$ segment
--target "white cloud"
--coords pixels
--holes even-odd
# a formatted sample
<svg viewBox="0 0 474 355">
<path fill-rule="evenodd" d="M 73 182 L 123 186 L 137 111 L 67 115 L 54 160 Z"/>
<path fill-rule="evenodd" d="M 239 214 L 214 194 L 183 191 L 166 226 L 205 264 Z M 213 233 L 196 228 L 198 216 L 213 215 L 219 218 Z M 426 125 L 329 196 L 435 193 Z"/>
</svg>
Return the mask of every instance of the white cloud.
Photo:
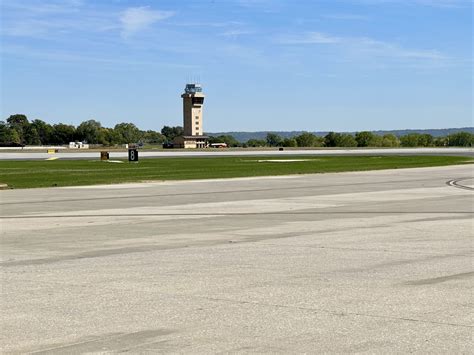
<svg viewBox="0 0 474 355">
<path fill-rule="evenodd" d="M 342 39 L 338 37 L 336 37 L 319 32 L 307 32 L 302 34 L 294 36 L 282 36 L 277 39 L 278 43 L 290 45 L 307 44 L 333 44 L 340 43 Z"/>
<path fill-rule="evenodd" d="M 274 0 L 240 0 L 236 1 L 242 6 L 247 7 L 260 7 L 264 6 L 266 7 L 273 6 Z"/>
<path fill-rule="evenodd" d="M 229 21 L 225 22 L 179 22 L 173 23 L 171 24 L 177 26 L 190 27 L 222 27 L 237 26 L 241 26 L 245 25 L 245 23 L 240 21 Z"/>
<path fill-rule="evenodd" d="M 346 14 L 342 13 L 340 14 L 332 14 L 322 15 L 323 18 L 335 20 L 340 20 L 345 21 L 343 20 L 354 21 L 365 21 L 369 19 L 369 17 L 364 15 L 352 14 Z"/>
<path fill-rule="evenodd" d="M 86 4 L 81 0 L 45 0 L 39 1 L 29 0 L 13 2 L 9 0 L 4 3 L 2 18 L 3 24 L 1 31 L 2 35 L 17 37 L 26 37 L 47 39 L 51 39 L 69 35 L 74 32 L 83 33 L 99 32 L 108 27 L 111 27 L 116 21 L 115 17 L 106 12 L 99 12 L 93 9 L 88 8 Z"/>
<path fill-rule="evenodd" d="M 235 0 L 237 4 L 244 8 L 260 11 L 262 11 L 265 13 L 274 13 L 281 12 L 283 7 L 285 6 L 285 0 Z"/>
<path fill-rule="evenodd" d="M 244 35 L 249 35 L 254 33 L 253 31 L 245 30 L 230 30 L 220 34 L 221 36 L 230 37 L 236 37 Z"/>
<path fill-rule="evenodd" d="M 122 12 L 120 16 L 120 20 L 122 27 L 122 37 L 128 37 L 138 32 L 147 28 L 156 22 L 166 19 L 173 16 L 175 12 L 169 11 L 165 11 L 153 10 L 146 6 L 140 7 L 132 7 L 127 9 Z"/>
<path fill-rule="evenodd" d="M 152 66 L 189 69 L 198 68 L 198 65 L 188 64 L 183 64 L 179 63 L 153 60 L 139 60 L 134 56 L 113 56 L 108 53 L 107 54 L 97 53 L 90 53 L 84 54 L 77 51 L 61 50 L 62 49 L 56 50 L 31 49 L 25 46 L 13 45 L 2 46 L 0 53 L 16 56 L 23 58 L 28 57 L 33 58 L 38 61 L 56 62 L 69 63 L 73 62 L 80 63 L 97 63 L 112 64 L 118 67 L 126 67 L 130 68 L 130 65 L 139 66 Z"/>
<path fill-rule="evenodd" d="M 460 7 L 472 4 L 472 0 L 416 0 L 415 2 L 421 5 L 431 6 L 438 7 L 445 7 L 443 8 L 451 7 L 449 8 L 456 7 Z"/>
<path fill-rule="evenodd" d="M 472 0 L 355 0 L 356 2 L 364 4 L 375 5 L 381 5 L 389 3 L 408 5 L 416 5 L 429 6 L 443 8 L 457 8 L 461 7 L 472 6 Z"/>
<path fill-rule="evenodd" d="M 360 52 L 379 57 L 383 56 L 385 57 L 427 60 L 433 60 L 438 61 L 447 59 L 448 58 L 436 50 L 416 49 L 405 48 L 399 45 L 393 43 L 375 40 L 370 38 L 348 38 L 343 40 L 345 44 L 360 51 Z"/>
<path fill-rule="evenodd" d="M 4 9 L 11 11 L 20 11 L 24 15 L 30 15 L 28 16 L 36 15 L 59 14 L 64 14 L 73 12 L 77 12 L 83 4 L 83 0 L 57 0 L 33 1 L 29 0 L 25 1 L 19 1 L 3 0 L 2 5 Z"/>
<path fill-rule="evenodd" d="M 333 46 L 349 55 L 368 57 L 386 58 L 399 60 L 412 61 L 428 61 L 440 63 L 449 59 L 438 51 L 434 50 L 406 48 L 397 44 L 365 37 L 340 37 L 318 32 L 308 32 L 297 35 L 279 37 L 276 41 L 280 44 L 287 45 L 320 45 Z"/>
</svg>

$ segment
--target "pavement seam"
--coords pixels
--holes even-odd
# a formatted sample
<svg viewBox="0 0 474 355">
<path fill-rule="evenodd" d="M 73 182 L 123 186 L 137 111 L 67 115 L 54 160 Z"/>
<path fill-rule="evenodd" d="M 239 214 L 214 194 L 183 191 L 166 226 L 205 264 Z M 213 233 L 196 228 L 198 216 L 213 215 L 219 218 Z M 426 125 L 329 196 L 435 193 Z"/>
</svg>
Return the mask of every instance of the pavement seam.
<svg viewBox="0 0 474 355">
<path fill-rule="evenodd" d="M 44 201 L 44 200 L 35 201 L 9 202 L 0 204 L 1 205 L 31 204 L 41 203 L 64 202 L 70 203 L 71 202 L 87 201 L 106 200 L 120 199 L 143 198 L 163 197 L 186 196 L 200 195 L 219 194 L 234 193 L 257 192 L 273 191 L 276 189 L 270 188 L 265 188 L 261 189 L 246 189 L 240 190 L 218 191 L 214 191 L 186 193 L 153 194 L 142 195 L 120 196 L 99 197 L 82 199 L 78 198 L 74 199 L 60 199 Z M 341 186 L 348 186 L 345 184 L 341 184 L 337 185 L 318 185 L 295 187 L 283 187 L 278 189 L 279 191 L 284 190 L 293 190 L 334 187 Z M 398 183 L 405 183 L 426 181 L 426 179 L 413 179 L 415 180 L 386 181 L 378 182 L 376 185 Z M 374 184 L 370 182 L 362 182 L 360 183 L 353 183 L 350 185 L 368 185 L 373 186 Z"/>
<path fill-rule="evenodd" d="M 384 319 L 396 321 L 403 321 L 416 322 L 439 325 L 460 327 L 467 328 L 474 328 L 473 324 L 471 325 L 443 322 L 430 321 L 413 318 L 388 316 L 368 314 L 355 312 L 338 312 L 327 310 L 307 307 L 276 304 L 265 303 L 261 302 L 244 301 L 228 299 L 217 298 L 201 296 L 190 296 L 192 297 L 210 300 L 211 301 L 217 301 L 240 304 L 245 304 L 278 308 L 295 309 L 314 312 L 319 313 L 324 313 L 333 315 L 338 316 L 349 316 L 347 315 L 356 316 Z"/>
<path fill-rule="evenodd" d="M 330 247 L 323 246 L 307 245 L 287 245 L 293 248 L 302 248 L 319 249 L 338 250 L 353 251 L 370 252 L 393 253 L 412 254 L 416 255 L 437 256 L 444 256 L 447 254 L 435 253 L 417 252 L 401 250 L 379 249 L 357 248 Z M 449 256 L 466 257 L 472 257 L 472 254 L 453 254 Z M 277 247 L 281 247 L 281 245 L 263 242 L 262 245 L 269 246 Z M 234 242 L 237 244 L 240 242 Z M 298 237 L 297 235 L 294 237 Z"/>
<path fill-rule="evenodd" d="M 285 212 L 250 212 L 208 213 L 151 213 L 111 214 L 87 214 L 83 215 L 79 214 L 75 215 L 26 215 L 0 216 L 0 219 L 28 219 L 61 218 L 91 218 L 114 217 L 148 217 L 171 216 L 245 216 L 270 215 L 315 215 L 313 214 L 328 215 L 334 214 L 343 215 L 349 215 L 353 214 L 357 215 L 362 214 L 377 214 L 382 215 L 391 214 L 395 215 L 400 214 L 474 214 L 474 211 L 306 211 L 287 211 Z"/>
</svg>

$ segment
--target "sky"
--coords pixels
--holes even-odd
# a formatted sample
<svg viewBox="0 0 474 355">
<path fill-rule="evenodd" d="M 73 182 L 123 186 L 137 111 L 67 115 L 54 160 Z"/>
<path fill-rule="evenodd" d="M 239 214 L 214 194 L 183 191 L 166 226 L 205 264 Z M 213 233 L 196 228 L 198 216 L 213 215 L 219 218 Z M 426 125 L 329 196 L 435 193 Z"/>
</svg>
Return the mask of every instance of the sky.
<svg viewBox="0 0 474 355">
<path fill-rule="evenodd" d="M 92 118 L 109 128 L 120 122 L 132 122 L 142 129 L 160 130 L 163 125 L 182 125 L 182 104 L 180 96 L 187 82 L 201 81 L 205 95 L 204 128 L 206 132 L 239 131 L 347 131 L 460 127 L 473 126 L 472 53 L 473 0 L 114 0 L 1 0 L 1 121 L 12 114 L 23 113 L 31 120 L 41 119 L 52 124 L 61 122 L 75 125 Z"/>
</svg>

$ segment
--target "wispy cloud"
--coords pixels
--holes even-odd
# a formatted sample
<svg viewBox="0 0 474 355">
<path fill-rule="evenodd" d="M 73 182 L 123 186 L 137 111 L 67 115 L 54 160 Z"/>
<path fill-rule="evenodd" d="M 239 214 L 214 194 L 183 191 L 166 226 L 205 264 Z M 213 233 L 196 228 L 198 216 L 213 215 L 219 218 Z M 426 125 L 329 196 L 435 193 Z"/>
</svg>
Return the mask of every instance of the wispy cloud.
<svg viewBox="0 0 474 355">
<path fill-rule="evenodd" d="M 396 4 L 407 5 L 411 6 L 416 5 L 436 7 L 443 8 L 459 8 L 472 6 L 472 0 L 352 0 L 355 2 L 363 4 L 374 5 L 382 5 L 391 3 Z"/>
<path fill-rule="evenodd" d="M 166 11 L 154 10 L 147 6 L 140 7 L 133 7 L 125 9 L 120 15 L 120 22 L 122 26 L 122 36 L 125 38 L 129 37 L 149 27 L 155 23 L 162 20 L 172 17 L 175 13 L 172 11 Z"/>
<path fill-rule="evenodd" d="M 268 6 L 272 6 L 273 0 L 237 0 L 237 3 L 245 7 L 259 7 L 263 6 L 267 7 Z"/>
<path fill-rule="evenodd" d="M 155 23 L 174 16 L 174 11 L 166 11 L 156 10 L 146 6 L 125 8 L 121 11 L 113 6 L 107 10 L 100 6 L 93 6 L 81 0 L 49 0 L 39 1 L 31 0 L 21 1 L 5 0 L 5 4 L 2 4 L 6 14 L 1 18 L 4 22 L 1 33 L 12 36 L 39 38 L 51 38 L 64 33 L 74 32 L 78 33 L 112 31 L 119 32 L 124 39 L 150 27 Z"/>
<path fill-rule="evenodd" d="M 421 5 L 438 7 L 447 8 L 454 8 L 463 7 L 465 6 L 472 5 L 472 0 L 415 0 L 414 2 Z"/>
<path fill-rule="evenodd" d="M 33 0 L 19 1 L 6 0 L 3 5 L 4 11 L 2 15 L 3 25 L 1 31 L 3 35 L 17 37 L 25 37 L 47 39 L 51 39 L 72 33 L 80 34 L 105 31 L 109 29 L 118 29 L 116 15 L 106 11 L 99 11 L 88 7 L 86 3 L 81 0 L 51 0 L 37 1 Z"/>
<path fill-rule="evenodd" d="M 221 36 L 228 37 L 238 37 L 244 35 L 249 35 L 254 33 L 254 31 L 246 30 L 229 30 L 220 34 Z"/>
<path fill-rule="evenodd" d="M 345 21 L 345 20 L 352 21 L 365 21 L 369 19 L 369 17 L 364 15 L 354 14 L 349 14 L 341 13 L 339 14 L 330 14 L 322 15 L 323 18 L 334 20 L 338 20 Z"/>
<path fill-rule="evenodd" d="M 16 56 L 23 58 L 29 57 L 39 61 L 44 61 L 50 63 L 72 63 L 88 65 L 92 63 L 99 64 L 113 64 L 115 67 L 106 67 L 111 69 L 116 68 L 122 69 L 126 67 L 130 69 L 132 65 L 136 67 L 144 66 L 151 67 L 149 66 L 159 67 L 182 68 L 186 69 L 193 68 L 198 68 L 198 66 L 193 64 L 170 62 L 155 60 L 144 60 L 131 56 L 126 56 L 122 57 L 118 56 L 113 56 L 102 53 L 93 53 L 85 54 L 72 51 L 62 50 L 51 50 L 31 49 L 23 46 L 15 45 L 8 45 L 1 48 L 0 53 Z"/>
<path fill-rule="evenodd" d="M 382 56 L 396 58 L 400 58 L 441 61 L 448 59 L 445 55 L 436 50 L 406 48 L 394 43 L 376 40 L 369 38 L 349 38 L 343 40 L 344 43 L 362 52 L 375 56 Z"/>
<path fill-rule="evenodd" d="M 238 26 L 245 25 L 245 23 L 240 21 L 236 21 L 216 22 L 206 22 L 202 21 L 204 22 L 170 22 L 171 25 L 186 27 L 223 27 Z"/>
<path fill-rule="evenodd" d="M 374 39 L 366 37 L 348 37 L 334 36 L 329 34 L 318 32 L 307 32 L 298 35 L 284 36 L 279 36 L 276 40 L 279 44 L 286 45 L 325 45 L 334 46 L 350 54 L 354 54 L 359 56 L 372 57 L 381 57 L 404 60 L 433 61 L 440 63 L 449 59 L 437 50 L 406 48 L 398 44 Z"/>
<path fill-rule="evenodd" d="M 62 14 L 66 13 L 77 12 L 84 3 L 82 0 L 57 0 L 35 1 L 25 1 L 4 0 L 2 3 L 2 7 L 7 10 L 14 11 L 20 11 L 25 14 L 31 15 L 50 14 Z"/>
<path fill-rule="evenodd" d="M 267 13 L 271 13 L 280 12 L 285 4 L 284 0 L 235 0 L 237 4 L 244 8 L 255 9 Z"/>
<path fill-rule="evenodd" d="M 220 57 L 227 61 L 231 58 L 233 60 L 237 59 L 238 63 L 254 67 L 268 68 L 272 63 L 271 59 L 263 53 L 264 51 L 259 48 L 250 47 L 237 44 L 228 44 L 221 47 L 216 50 L 216 54 Z"/>
<path fill-rule="evenodd" d="M 332 36 L 324 33 L 318 32 L 307 32 L 302 34 L 296 35 L 286 35 L 277 37 L 277 42 L 281 44 L 291 45 L 306 44 L 333 44 L 340 43 L 343 39 L 339 37 Z"/>
</svg>

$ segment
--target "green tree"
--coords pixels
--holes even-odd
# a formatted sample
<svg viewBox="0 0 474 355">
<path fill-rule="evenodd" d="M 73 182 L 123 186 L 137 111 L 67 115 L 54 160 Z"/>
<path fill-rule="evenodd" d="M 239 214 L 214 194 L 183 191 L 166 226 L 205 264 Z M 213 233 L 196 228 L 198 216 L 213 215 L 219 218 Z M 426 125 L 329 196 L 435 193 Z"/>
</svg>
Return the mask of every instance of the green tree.
<svg viewBox="0 0 474 355">
<path fill-rule="evenodd" d="M 468 132 L 460 132 L 452 134 L 451 134 L 447 136 L 448 144 L 449 146 L 470 147 L 474 146 L 474 134 L 472 134 Z"/>
<path fill-rule="evenodd" d="M 333 132 L 329 132 L 324 138 L 324 145 L 327 147 L 335 147 L 337 146 L 337 142 L 341 134 Z"/>
<path fill-rule="evenodd" d="M 338 133 L 330 132 L 324 137 L 325 145 L 328 147 L 355 147 L 357 146 L 357 142 L 353 136 L 349 134 L 344 134 Z"/>
<path fill-rule="evenodd" d="M 284 140 L 283 138 L 282 145 L 284 147 L 297 147 L 298 145 L 298 144 L 295 138 L 285 138 Z"/>
<path fill-rule="evenodd" d="M 53 127 L 49 124 L 41 120 L 38 119 L 31 121 L 30 126 L 35 128 L 38 134 L 41 144 L 45 145 L 49 144 L 53 144 L 52 140 L 54 131 Z"/>
<path fill-rule="evenodd" d="M 315 146 L 317 139 L 317 138 L 314 134 L 307 132 L 305 132 L 295 137 L 298 147 L 311 147 Z"/>
<path fill-rule="evenodd" d="M 265 140 L 255 139 L 249 139 L 246 144 L 249 147 L 264 147 L 266 146 L 266 142 Z"/>
<path fill-rule="evenodd" d="M 33 145 L 41 145 L 41 141 L 38 132 L 34 126 L 29 125 L 25 130 L 24 133 L 24 144 Z"/>
<path fill-rule="evenodd" d="M 268 133 L 266 137 L 266 142 L 268 146 L 272 147 L 276 147 L 281 146 L 283 141 L 281 136 L 278 135 L 274 133 Z"/>
<path fill-rule="evenodd" d="M 448 138 L 446 137 L 436 137 L 433 142 L 434 146 L 439 147 L 443 147 L 448 146 Z"/>
<path fill-rule="evenodd" d="M 404 136 L 400 137 L 400 142 L 402 146 L 407 147 L 426 147 L 433 146 L 434 144 L 434 139 L 432 135 L 428 134 L 411 133 Z"/>
<path fill-rule="evenodd" d="M 98 130 L 97 137 L 97 143 L 106 146 L 110 146 L 115 144 L 119 144 L 123 138 L 120 134 L 113 129 L 109 128 L 102 127 Z M 115 142 L 114 140 L 115 137 Z"/>
<path fill-rule="evenodd" d="M 316 136 L 313 147 L 323 147 L 325 142 L 324 139 L 324 137 Z"/>
<path fill-rule="evenodd" d="M 411 133 L 400 137 L 400 142 L 403 147 L 416 147 L 420 146 L 420 134 L 416 133 Z"/>
<path fill-rule="evenodd" d="M 401 144 L 400 143 L 398 139 L 395 135 L 391 134 L 385 134 L 382 138 L 381 146 L 384 147 L 397 147 Z"/>
<path fill-rule="evenodd" d="M 167 126 L 164 126 L 161 131 L 161 134 L 166 137 L 166 140 L 170 142 L 173 141 L 174 138 L 185 135 L 184 134 L 184 131 L 182 127 L 180 126 L 171 127 Z"/>
<path fill-rule="evenodd" d="M 164 142 L 165 138 L 161 133 L 152 130 L 148 130 L 143 134 L 143 138 L 142 138 L 145 143 L 154 144 L 159 144 Z"/>
<path fill-rule="evenodd" d="M 13 129 L 7 124 L 3 121 L 0 121 L 0 144 L 21 143 L 20 138 L 17 131 Z"/>
<path fill-rule="evenodd" d="M 428 134 L 421 134 L 418 139 L 418 145 L 424 147 L 434 146 L 434 139 L 432 135 Z"/>
<path fill-rule="evenodd" d="M 26 136 L 25 138 L 26 131 L 29 126 L 29 122 L 26 116 L 27 115 L 19 114 L 14 114 L 16 115 L 12 115 L 7 118 L 7 122 L 10 128 L 16 131 L 20 140 L 20 143 L 26 144 Z"/>
<path fill-rule="evenodd" d="M 336 146 L 341 147 L 357 147 L 357 142 L 354 137 L 350 134 L 340 134 L 337 140 L 336 141 Z"/>
<path fill-rule="evenodd" d="M 99 133 L 101 126 L 100 122 L 93 120 L 83 121 L 77 128 L 76 131 L 77 136 L 79 140 L 84 141 L 90 144 L 97 144 L 99 140 Z"/>
<path fill-rule="evenodd" d="M 374 133 L 367 131 L 364 131 L 356 133 L 355 138 L 358 147 L 372 147 L 381 146 L 382 144 L 382 140 L 379 136 L 374 134 Z"/>
<path fill-rule="evenodd" d="M 122 137 L 122 143 L 135 143 L 139 141 L 141 139 L 142 135 L 140 130 L 132 123 L 122 123 L 115 125 L 114 130 L 117 133 Z"/>
<path fill-rule="evenodd" d="M 76 130 L 74 126 L 61 123 L 53 125 L 53 131 L 51 135 L 51 143 L 54 144 L 62 144 L 64 145 L 75 140 Z"/>
<path fill-rule="evenodd" d="M 304 132 L 299 135 L 295 137 L 298 147 L 322 147 L 324 144 L 324 138 L 320 137 L 308 132 Z"/>
</svg>

